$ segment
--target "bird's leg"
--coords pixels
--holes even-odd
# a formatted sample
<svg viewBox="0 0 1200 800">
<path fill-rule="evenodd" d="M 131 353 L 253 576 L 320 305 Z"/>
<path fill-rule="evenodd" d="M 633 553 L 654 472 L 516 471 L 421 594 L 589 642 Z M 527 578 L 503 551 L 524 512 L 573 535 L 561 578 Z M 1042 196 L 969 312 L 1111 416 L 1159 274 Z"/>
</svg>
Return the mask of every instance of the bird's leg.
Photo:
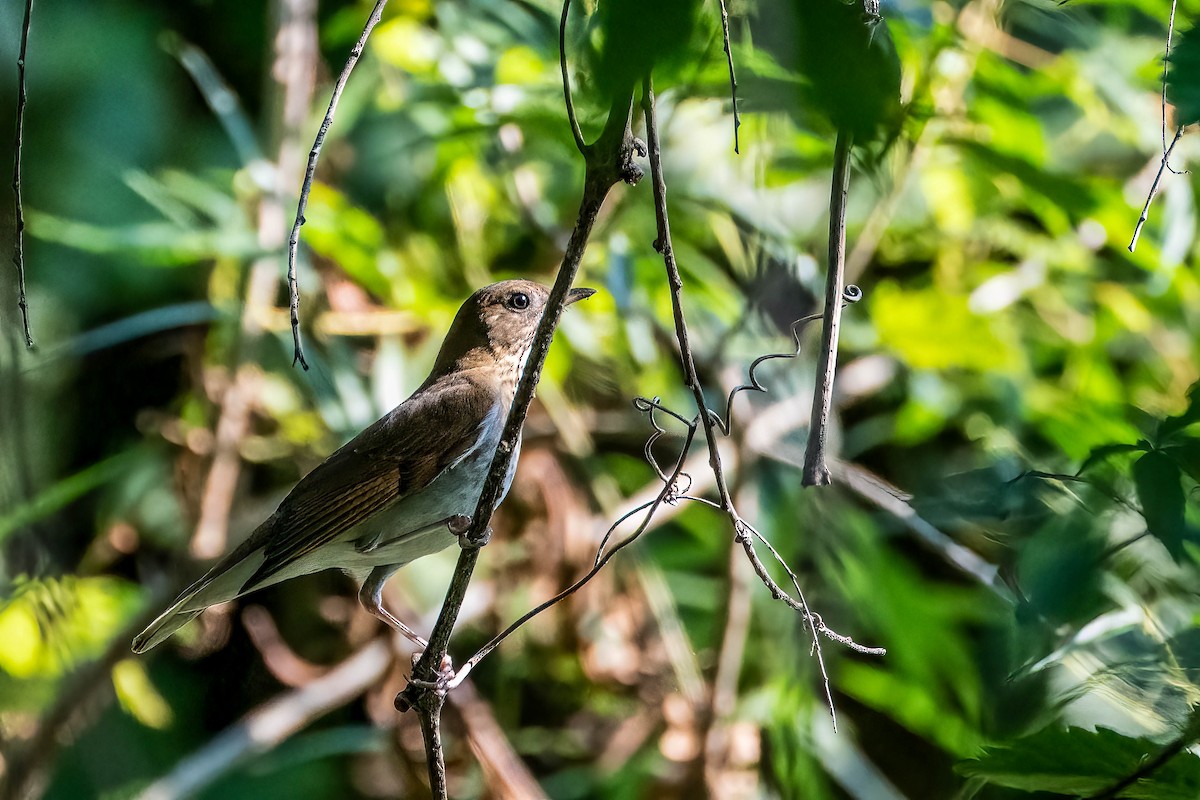
<svg viewBox="0 0 1200 800">
<path fill-rule="evenodd" d="M 464 549 L 475 549 L 485 546 L 490 540 L 492 532 L 490 526 L 484 530 L 479 538 L 473 538 L 468 535 L 471 525 L 471 517 L 467 515 L 454 515 L 447 520 L 446 524 L 449 531 L 458 538 L 460 547 Z"/>
<path fill-rule="evenodd" d="M 386 566 L 380 566 L 372 569 L 359 591 L 359 601 L 365 609 L 392 628 L 400 632 L 422 650 L 428 646 L 428 642 L 387 610 L 383 605 L 382 598 L 383 587 L 387 580 L 395 571 L 396 567 Z"/>
</svg>

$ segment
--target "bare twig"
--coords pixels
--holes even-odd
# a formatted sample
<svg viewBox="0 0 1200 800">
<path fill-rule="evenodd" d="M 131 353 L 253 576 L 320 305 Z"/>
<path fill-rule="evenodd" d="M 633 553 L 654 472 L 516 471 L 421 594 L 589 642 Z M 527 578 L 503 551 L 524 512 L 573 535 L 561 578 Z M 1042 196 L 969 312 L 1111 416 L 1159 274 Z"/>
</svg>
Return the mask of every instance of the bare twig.
<svg viewBox="0 0 1200 800">
<path fill-rule="evenodd" d="M 1167 140 L 1167 121 L 1166 116 L 1168 67 L 1172 44 L 1173 33 L 1177 4 L 1177 0 L 1172 0 L 1165 46 L 1161 84 L 1161 139 L 1163 154 L 1163 163 L 1172 174 L 1184 174 L 1170 167 Z"/>
<path fill-rule="evenodd" d="M 193 796 L 222 776 L 254 756 L 268 751 L 321 716 L 353 699 L 383 678 L 391 666 L 393 657 L 391 646 L 386 639 L 375 639 L 329 672 L 299 688 L 282 695 L 251 711 L 237 723 L 220 733 L 199 750 L 176 765 L 170 773 L 151 784 L 140 796 L 139 800 L 179 800 Z"/>
<path fill-rule="evenodd" d="M 735 153 L 740 154 L 739 131 L 741 123 L 737 100 L 737 83 L 730 41 L 729 24 L 729 17 L 727 9 L 726 0 L 719 0 L 723 40 L 723 46 L 727 61 L 728 67 L 732 107 L 734 134 L 734 147 Z"/>
<path fill-rule="evenodd" d="M 1148 195 L 1134 230 L 1128 249 L 1131 253 L 1135 252 L 1142 229 L 1147 220 L 1150 206 L 1158 190 L 1159 184 L 1164 172 L 1168 168 L 1168 160 L 1173 150 L 1183 134 L 1184 126 L 1180 125 L 1177 129 L 1173 139 L 1163 152 L 1159 167 L 1149 190 Z"/>
<path fill-rule="evenodd" d="M 31 332 L 26 293 L 26 282 L 23 243 L 24 223 L 21 181 L 24 114 L 27 101 L 26 82 L 26 65 L 27 47 L 31 23 L 33 0 L 26 0 L 17 65 L 18 71 L 18 93 L 15 128 L 14 167 L 12 186 L 15 204 L 15 232 L 14 251 L 12 259 L 17 273 L 18 306 L 21 312 L 26 348 L 34 348 L 34 343 Z"/>
<path fill-rule="evenodd" d="M 642 105 L 647 127 L 647 139 L 657 226 L 657 237 L 654 243 L 655 249 L 662 255 L 670 289 L 676 337 L 679 344 L 685 384 L 693 395 L 710 455 L 709 463 L 714 476 L 722 510 L 732 511 L 733 506 L 716 443 L 715 421 L 707 411 L 702 386 L 698 378 L 682 303 L 682 280 L 673 251 L 666 199 L 666 190 L 661 161 L 661 147 L 655 115 L 655 101 L 651 82 L 648 75 L 643 83 Z"/>
<path fill-rule="evenodd" d="M 825 302 L 820 359 L 810 421 L 810 428 L 802 480 L 805 486 L 827 485 L 832 481 L 827 462 L 827 435 L 831 409 L 841 315 L 845 259 L 845 225 L 852 139 L 850 132 L 843 129 L 838 132 L 836 142 L 830 204 L 830 217 Z"/>
<path fill-rule="evenodd" d="M 307 166 L 298 202 L 297 211 L 288 242 L 288 267 L 287 272 L 290 315 L 294 347 L 293 366 L 297 363 L 305 370 L 310 369 L 304 357 L 299 324 L 299 292 L 296 265 L 301 226 L 305 223 L 305 213 L 319 156 L 327 133 L 332 124 L 337 105 L 351 72 L 361 56 L 370 33 L 380 20 L 388 0 L 377 0 L 359 38 L 352 49 L 344 66 L 335 83 L 327 110 L 309 154 Z"/>
<path fill-rule="evenodd" d="M 497 450 L 490 466 L 469 528 L 462 538 L 467 542 L 486 543 L 491 517 L 502 492 L 504 483 L 563 305 L 578 270 L 595 220 L 611 187 L 619 181 L 635 183 L 642 175 L 632 159 L 637 147 L 630 128 L 631 98 L 614 98 L 605 128 L 597 142 L 585 149 L 586 172 L 579 215 L 532 344 Z M 438 725 L 447 690 L 453 686 L 443 670 L 450 637 L 478 558 L 479 546 L 463 548 L 440 612 L 429 639 L 429 645 L 414 667 L 411 682 L 395 699 L 398 710 L 414 709 L 421 716 L 431 782 L 435 798 L 445 798 L 445 766 Z"/>
<path fill-rule="evenodd" d="M 661 152 L 651 79 L 644 78 L 642 103 L 647 129 L 647 139 L 658 234 L 654 246 L 663 256 L 671 296 L 676 332 L 686 385 L 692 391 L 698 414 L 698 421 L 703 426 L 712 474 L 719 502 L 683 495 L 678 498 L 703 502 L 725 513 L 734 527 L 735 541 L 741 544 L 756 573 L 775 599 L 780 600 L 801 613 L 813 634 L 813 651 L 820 665 L 831 715 L 835 715 L 829 681 L 820 646 L 821 637 L 831 638 L 859 652 L 882 655 L 883 649 L 864 647 L 831 630 L 807 606 L 798 579 L 779 554 L 757 530 L 740 516 L 731 498 L 717 442 L 716 431 L 722 419 L 705 406 L 703 389 L 698 378 L 682 305 L 682 279 L 673 253 L 661 160 Z M 775 582 L 755 551 L 754 539 L 763 543 L 788 574 L 798 597 L 793 598 Z M 762 389 L 754 378 L 752 368 L 749 386 L 738 387 L 730 396 L 730 402 L 737 391 L 749 388 Z M 832 306 L 841 309 L 841 285 L 836 295 L 831 295 Z M 845 151 L 848 172 L 849 140 L 847 136 Z"/>
<path fill-rule="evenodd" d="M 570 0 L 564 0 L 560 22 L 559 37 L 559 54 L 565 106 L 574 141 L 580 154 L 586 156 L 587 146 L 578 123 L 576 112 L 573 102 L 566 53 L 566 33 L 570 4 Z"/>
<path fill-rule="evenodd" d="M 1129 252 L 1135 252 L 1142 229 L 1147 220 L 1150 206 L 1156 194 L 1164 171 L 1168 171 L 1174 174 L 1185 174 L 1186 171 L 1177 171 L 1170 166 L 1169 159 L 1184 130 L 1185 125 L 1179 125 L 1170 143 L 1167 142 L 1167 84 L 1169 59 L 1171 50 L 1176 10 L 1177 0 L 1172 0 L 1164 54 L 1161 84 L 1161 132 L 1162 154 L 1159 167 L 1149 190 L 1146 201 L 1137 222 L 1128 247 Z"/>
<path fill-rule="evenodd" d="M 207 475 L 190 552 L 197 558 L 213 558 L 225 551 L 229 517 L 241 470 L 240 443 L 247 434 L 259 372 L 253 364 L 246 363 L 251 344 L 261 335 L 264 308 L 273 306 L 278 284 L 277 261 L 270 255 L 257 259 L 251 267 L 244 300 L 232 380 L 221 399 L 221 409 L 215 429 L 215 445 L 212 464 Z M 300 170 L 300 150 L 299 131 L 311 102 L 316 69 L 317 47 L 315 22 L 316 0 L 277 0 L 273 5 L 277 20 L 276 50 L 271 69 L 272 100 L 267 106 L 281 109 L 281 119 L 272 127 L 280 133 L 270 152 L 274 153 L 272 190 L 262 195 L 257 212 L 258 243 L 263 253 L 274 253 L 285 243 L 286 219 L 280 186 Z"/>
</svg>

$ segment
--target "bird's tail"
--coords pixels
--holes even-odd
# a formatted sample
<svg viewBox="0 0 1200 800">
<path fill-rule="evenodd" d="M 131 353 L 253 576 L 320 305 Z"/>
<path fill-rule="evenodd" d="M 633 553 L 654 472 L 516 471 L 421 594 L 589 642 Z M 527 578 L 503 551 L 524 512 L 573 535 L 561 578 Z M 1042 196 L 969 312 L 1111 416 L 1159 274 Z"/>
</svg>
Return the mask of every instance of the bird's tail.
<svg viewBox="0 0 1200 800">
<path fill-rule="evenodd" d="M 184 597 L 160 615 L 143 631 L 133 640 L 132 649 L 134 653 L 142 653 L 156 646 L 166 639 L 176 631 L 201 614 L 203 609 L 182 611 L 181 604 L 191 597 Z"/>
<path fill-rule="evenodd" d="M 178 599 L 133 640 L 132 649 L 134 653 L 142 653 L 158 645 L 201 613 L 209 606 L 228 601 L 274 581 L 258 581 L 250 585 L 245 585 L 263 561 L 262 538 L 257 530 L 254 535 L 216 565 L 204 576 L 181 594 Z M 268 520 L 260 529 L 264 528 L 272 521 Z"/>
</svg>

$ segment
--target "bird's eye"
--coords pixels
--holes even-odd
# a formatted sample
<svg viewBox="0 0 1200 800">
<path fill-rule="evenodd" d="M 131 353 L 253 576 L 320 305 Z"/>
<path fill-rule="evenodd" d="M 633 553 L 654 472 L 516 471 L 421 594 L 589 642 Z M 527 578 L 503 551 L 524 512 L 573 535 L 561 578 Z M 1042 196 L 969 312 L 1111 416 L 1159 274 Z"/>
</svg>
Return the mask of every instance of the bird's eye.
<svg viewBox="0 0 1200 800">
<path fill-rule="evenodd" d="M 528 308 L 530 304 L 530 300 L 528 295 L 521 292 L 517 292 L 510 296 L 508 304 L 511 309 L 518 310 L 524 310 Z"/>
</svg>

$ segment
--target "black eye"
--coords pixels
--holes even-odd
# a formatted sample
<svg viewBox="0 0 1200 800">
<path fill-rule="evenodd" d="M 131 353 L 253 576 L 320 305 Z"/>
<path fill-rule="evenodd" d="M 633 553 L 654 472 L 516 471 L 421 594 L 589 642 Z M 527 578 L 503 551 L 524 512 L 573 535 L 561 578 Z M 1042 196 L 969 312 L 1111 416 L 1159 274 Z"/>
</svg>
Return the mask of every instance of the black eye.
<svg viewBox="0 0 1200 800">
<path fill-rule="evenodd" d="M 530 304 L 529 296 L 525 293 L 517 292 L 510 296 L 508 304 L 511 309 L 518 310 L 524 310 L 528 308 Z"/>
</svg>

